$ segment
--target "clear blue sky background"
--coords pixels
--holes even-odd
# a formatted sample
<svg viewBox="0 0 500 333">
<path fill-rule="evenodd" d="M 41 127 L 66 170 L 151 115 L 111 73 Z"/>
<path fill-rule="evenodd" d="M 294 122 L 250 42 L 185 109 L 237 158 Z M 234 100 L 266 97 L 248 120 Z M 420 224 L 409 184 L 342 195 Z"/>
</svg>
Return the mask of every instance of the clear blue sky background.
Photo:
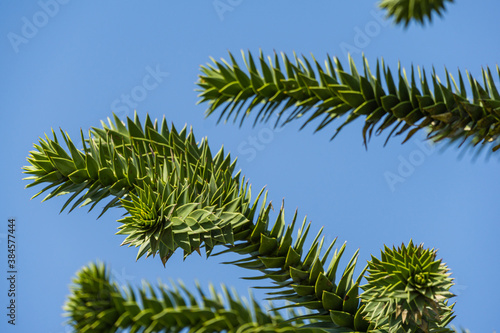
<svg viewBox="0 0 500 333">
<path fill-rule="evenodd" d="M 73 274 L 86 263 L 99 259 L 110 264 L 119 282 L 140 283 L 142 279 L 182 279 L 191 288 L 197 278 L 202 284 L 226 282 L 244 295 L 253 283 L 238 278 L 252 273 L 238 268 L 219 264 L 220 258 L 205 259 L 194 256 L 183 262 L 180 253 L 172 258 L 165 270 L 157 258 L 135 261 L 136 249 L 119 247 L 123 237 L 114 235 L 121 210 L 113 210 L 97 221 L 98 211 L 87 214 L 86 208 L 58 215 L 63 198 L 42 203 L 40 198 L 30 201 L 37 189 L 24 190 L 21 169 L 34 141 L 53 128 L 63 128 L 76 140 L 81 127 L 85 131 L 110 115 L 113 109 L 122 117 L 133 114 L 133 109 L 120 100 L 122 95 L 140 91 L 148 71 L 155 70 L 162 72 L 155 87 L 134 102 L 142 120 L 147 112 L 154 118 L 165 117 L 179 127 L 191 125 L 198 138 L 207 136 L 214 151 L 222 145 L 239 159 L 238 165 L 257 190 L 267 184 L 272 200 L 278 205 L 284 197 L 289 219 L 296 207 L 313 222 L 314 232 L 323 226 L 328 240 L 348 241 L 348 256 L 360 247 L 360 262 L 364 262 L 386 244 L 390 246 L 411 239 L 439 249 L 439 255 L 451 267 L 456 283 L 456 325 L 466 327 L 475 332 L 489 332 L 500 329 L 498 322 L 500 209 L 496 188 L 500 183 L 499 158 L 473 160 L 470 154 L 459 160 L 457 149 L 440 150 L 435 148 L 425 155 L 419 144 L 421 136 L 402 146 L 398 137 L 383 148 L 384 138 L 374 138 L 366 151 L 362 144 L 361 121 L 347 128 L 332 142 L 328 142 L 333 128 L 313 135 L 311 127 L 299 132 L 300 123 L 290 125 L 279 131 L 272 130 L 269 125 L 216 125 L 216 117 L 204 119 L 205 105 L 196 105 L 197 94 L 194 90 L 200 65 L 214 58 L 227 57 L 227 49 L 239 55 L 240 49 L 269 54 L 274 50 L 309 55 L 311 51 L 322 63 L 328 53 L 346 60 L 344 49 L 349 45 L 358 64 L 363 51 L 372 65 L 382 55 L 394 71 L 399 60 L 405 66 L 422 65 L 430 71 L 433 65 L 441 76 L 445 64 L 454 75 L 457 68 L 468 69 L 478 77 L 482 66 L 496 66 L 499 60 L 500 3 L 494 0 L 472 1 L 459 0 L 449 8 L 445 17 L 424 28 L 412 25 L 406 30 L 381 20 L 374 0 L 344 2 L 283 0 L 269 1 L 221 1 L 232 9 L 218 14 L 212 1 L 67 1 L 58 8 L 45 8 L 53 15 L 47 17 L 38 1 L 2 1 L 0 5 L 0 65 L 2 106 L 1 137 L 2 175 L 0 241 L 0 332 L 70 332 L 63 325 L 62 308 Z M 18 265 L 18 315 L 15 329 L 6 323 L 6 242 L 7 218 L 17 219 Z M 389 172 L 396 174 L 404 161 L 423 156 L 416 167 L 404 174 L 404 181 L 391 187 L 384 176 Z M 15 34 L 26 40 L 19 44 L 9 41 Z M 371 35 L 363 40 L 358 32 L 368 30 Z M 35 31 L 23 26 L 35 23 L 39 25 Z M 251 137 L 257 138 L 257 146 L 251 146 Z"/>
</svg>

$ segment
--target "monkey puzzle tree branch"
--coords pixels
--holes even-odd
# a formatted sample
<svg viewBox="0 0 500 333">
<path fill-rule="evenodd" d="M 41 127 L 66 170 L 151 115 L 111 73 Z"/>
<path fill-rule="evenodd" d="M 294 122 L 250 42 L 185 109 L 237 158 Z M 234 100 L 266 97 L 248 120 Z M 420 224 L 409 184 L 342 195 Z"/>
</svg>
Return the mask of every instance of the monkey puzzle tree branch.
<svg viewBox="0 0 500 333">
<path fill-rule="evenodd" d="M 281 62 L 275 53 L 273 62 L 270 56 L 267 63 L 262 53 L 256 61 L 249 51 L 248 56 L 242 53 L 246 68 L 242 69 L 230 52 L 231 63 L 213 60 L 213 65 L 202 66 L 198 84 L 200 88 L 200 102 L 208 102 L 207 115 L 219 113 L 219 120 L 240 119 L 240 125 L 247 118 L 253 115 L 255 123 L 269 121 L 274 113 L 278 114 L 276 125 L 283 125 L 293 120 L 302 120 L 304 126 L 315 120 L 319 121 L 315 131 L 321 130 L 338 118 L 345 117 L 344 123 L 336 127 L 332 140 L 343 127 L 359 117 L 364 118 L 363 138 L 365 145 L 373 133 L 389 132 L 387 140 L 392 136 L 406 133 L 405 142 L 421 129 L 428 131 L 428 136 L 436 141 L 447 139 L 451 141 L 470 139 L 471 143 L 490 147 L 495 151 L 500 148 L 500 96 L 490 69 L 482 69 L 483 83 L 481 84 L 466 71 L 472 96 L 469 100 L 462 73 L 458 73 L 458 84 L 445 68 L 445 86 L 434 72 L 429 82 L 424 69 L 418 68 L 418 84 L 413 66 L 408 77 L 405 70 L 399 66 L 396 79 L 383 60 L 379 61 L 373 74 L 364 57 L 361 72 L 349 57 L 350 74 L 346 72 L 338 58 L 328 59 L 323 67 L 313 58 L 313 67 L 307 58 L 299 59 L 296 55 L 294 63 L 283 53 Z M 500 70 L 497 65 L 496 71 L 500 79 Z"/>
<path fill-rule="evenodd" d="M 108 268 L 100 263 L 93 263 L 82 268 L 76 275 L 71 288 L 71 293 L 64 307 L 69 324 L 78 332 L 111 333 L 128 329 L 132 332 L 179 332 L 187 329 L 191 332 L 238 332 L 245 333 L 272 332 L 290 333 L 297 332 L 309 333 L 322 332 L 319 330 L 298 328 L 305 322 L 299 320 L 293 325 L 285 320 L 277 311 L 264 311 L 250 294 L 249 302 L 240 299 L 235 292 L 229 292 L 225 285 L 222 285 L 223 294 L 217 293 L 213 285 L 209 285 L 210 295 L 206 295 L 198 284 L 196 294 L 190 293 L 182 283 L 168 287 L 162 283 L 155 287 L 146 282 L 141 289 L 135 289 L 130 286 L 123 287 L 123 291 L 111 280 Z"/>
<path fill-rule="evenodd" d="M 289 225 L 285 225 L 285 214 L 283 206 L 280 210 L 274 223 L 270 226 L 269 219 L 270 206 L 263 204 L 252 233 L 247 240 L 230 247 L 221 253 L 232 251 L 245 256 L 245 258 L 227 263 L 232 264 L 245 268 L 260 271 L 262 275 L 247 278 L 252 280 L 269 279 L 274 280 L 274 286 L 268 287 L 274 291 L 268 293 L 271 300 L 286 300 L 292 302 L 287 308 L 294 307 L 304 307 L 316 312 L 303 317 L 332 323 L 330 327 L 334 332 L 343 332 L 346 328 L 364 332 L 369 326 L 369 322 L 363 319 L 361 314 L 362 308 L 358 298 L 359 284 L 364 271 L 355 279 L 353 278 L 357 260 L 358 251 L 354 254 L 341 275 L 338 274 L 338 266 L 345 249 L 345 244 L 328 259 L 337 240 L 331 242 L 324 253 L 321 253 L 324 243 L 321 229 L 306 252 L 303 247 L 309 233 L 310 225 L 304 217 L 302 225 L 298 230 L 297 237 L 294 242 L 292 235 L 297 221 L 297 212 Z M 315 327 L 321 324 L 308 326 Z"/>
<path fill-rule="evenodd" d="M 63 148 L 54 132 L 53 139 L 41 139 L 28 159 L 30 166 L 25 167 L 25 173 L 33 175 L 26 179 L 33 180 L 27 187 L 49 182 L 35 197 L 44 192 L 49 192 L 44 200 L 65 194 L 72 194 L 63 206 L 62 211 L 72 203 L 70 211 L 79 206 L 91 205 L 90 210 L 105 198 L 112 197 L 103 209 L 101 215 L 111 207 L 124 207 L 129 214 L 119 221 L 122 225 L 118 233 L 128 235 L 123 244 L 139 247 L 138 258 L 145 254 L 152 255 L 159 253 L 164 264 L 179 246 L 188 255 L 204 244 L 208 256 L 216 244 L 227 244 L 244 238 L 248 231 L 244 226 L 251 223 L 257 204 L 250 205 L 250 187 L 240 177 L 240 172 L 233 175 L 235 163 L 222 149 L 213 157 L 206 140 L 197 143 L 192 133 L 184 129 L 179 132 L 173 127 L 169 129 L 164 118 L 161 128 L 147 117 L 145 127 L 141 125 L 137 116 L 135 120 L 128 119 L 128 129 L 115 115 L 115 123 L 103 124 L 103 128 L 93 128 L 87 140 L 82 140 L 83 150 L 77 150 L 67 134 L 61 131 L 69 153 Z"/>
</svg>

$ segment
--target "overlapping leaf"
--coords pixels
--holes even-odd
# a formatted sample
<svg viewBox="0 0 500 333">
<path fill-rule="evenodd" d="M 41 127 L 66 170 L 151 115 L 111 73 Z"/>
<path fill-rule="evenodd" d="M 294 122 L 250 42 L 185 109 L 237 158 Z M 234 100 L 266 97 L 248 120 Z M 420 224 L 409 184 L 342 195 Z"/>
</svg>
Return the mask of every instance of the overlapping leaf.
<svg viewBox="0 0 500 333">
<path fill-rule="evenodd" d="M 214 204 L 210 205 L 203 205 L 198 198 L 189 197 L 186 192 L 191 193 L 188 185 L 172 188 L 160 182 L 157 187 L 158 193 L 147 185 L 145 190 L 138 188 L 138 196 L 130 193 L 131 201 L 123 201 L 123 205 L 130 214 L 117 222 L 123 223 L 118 234 L 128 235 L 122 244 L 139 247 L 137 259 L 146 253 L 154 255 L 159 252 L 163 265 L 178 247 L 182 248 L 186 257 L 194 251 L 198 252 L 202 243 L 208 257 L 216 244 L 233 244 L 235 240 L 240 240 L 249 233 L 250 221 L 242 212 L 242 197 L 238 196 L 236 190 L 234 199 L 220 207 Z"/>
<path fill-rule="evenodd" d="M 323 68 L 314 58 L 312 64 L 307 58 L 299 59 L 296 55 L 294 63 L 283 53 L 281 62 L 276 54 L 266 60 L 262 54 L 256 60 L 249 51 L 248 56 L 243 53 L 246 68 L 242 69 L 230 52 L 231 63 L 213 60 L 213 65 L 202 66 L 198 84 L 201 88 L 200 102 L 208 102 L 207 116 L 218 112 L 220 120 L 238 119 L 242 122 L 253 115 L 255 123 L 259 121 L 268 122 L 277 113 L 276 125 L 303 119 L 303 127 L 313 121 L 317 121 L 316 131 L 324 129 L 337 118 L 345 117 L 344 123 L 334 130 L 333 139 L 343 127 L 359 117 L 364 118 L 363 136 L 365 145 L 373 133 L 389 132 L 387 140 L 394 135 L 406 134 L 406 141 L 423 128 L 433 140 L 466 141 L 496 150 L 500 148 L 500 97 L 491 68 L 483 69 L 483 84 L 479 82 L 466 72 L 471 94 L 469 99 L 462 73 L 458 72 L 458 82 L 445 70 L 445 79 L 442 83 L 434 72 L 428 80 L 424 69 L 411 69 L 408 76 L 400 66 L 395 76 L 383 60 L 378 61 L 374 74 L 363 57 L 363 67 L 360 72 L 350 57 L 349 62 L 350 74 L 346 71 L 338 58 L 328 59 Z M 497 65 L 496 73 L 500 79 L 500 70 Z"/>
<path fill-rule="evenodd" d="M 424 249 L 423 245 L 415 246 L 411 240 L 407 245 L 392 249 L 385 247 L 381 254 L 381 260 L 373 257 L 369 264 L 367 284 L 361 287 L 364 291 L 360 297 L 366 305 L 362 312 L 379 328 L 383 328 L 390 333 L 420 331 L 425 333 L 430 332 L 452 332 L 446 327 L 454 317 L 452 307 L 447 304 L 448 299 L 454 296 L 449 290 L 453 284 L 453 280 L 450 276 L 449 270 L 441 260 L 436 260 L 436 249 Z"/>
</svg>

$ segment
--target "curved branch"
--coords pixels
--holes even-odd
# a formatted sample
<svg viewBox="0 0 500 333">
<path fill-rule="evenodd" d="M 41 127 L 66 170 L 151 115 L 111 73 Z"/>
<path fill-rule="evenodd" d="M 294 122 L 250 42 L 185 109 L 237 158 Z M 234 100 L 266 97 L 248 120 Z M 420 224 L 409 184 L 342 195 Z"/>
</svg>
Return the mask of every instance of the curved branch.
<svg viewBox="0 0 500 333">
<path fill-rule="evenodd" d="M 344 123 L 336 128 L 332 140 L 343 127 L 359 117 L 364 118 L 363 135 L 365 146 L 375 129 L 376 134 L 389 131 L 388 139 L 394 135 L 407 134 L 405 142 L 421 129 L 428 130 L 428 136 L 436 141 L 447 139 L 451 141 L 470 139 L 472 144 L 482 143 L 495 151 L 500 148 L 500 96 L 489 68 L 483 69 L 483 85 L 466 72 L 472 94 L 472 100 L 468 99 L 464 81 L 460 71 L 458 84 L 446 70 L 446 86 L 442 84 L 435 73 L 431 74 L 432 88 L 423 69 L 418 68 L 419 86 L 415 78 L 417 72 L 412 68 L 408 79 L 405 70 L 399 67 L 396 79 L 382 60 L 378 62 L 374 74 L 364 58 L 361 72 L 349 57 L 350 74 L 346 72 L 338 58 L 328 59 L 323 67 L 313 58 L 316 71 L 306 58 L 298 59 L 295 55 L 295 64 L 283 53 L 281 62 L 276 53 L 273 60 L 268 56 L 269 64 L 261 53 L 258 61 L 260 65 L 260 71 L 251 53 L 243 56 L 247 71 L 241 69 L 230 52 L 231 63 L 213 60 L 214 65 L 202 66 L 198 84 L 201 88 L 200 102 L 208 102 L 207 116 L 219 112 L 219 120 L 240 119 L 240 123 L 252 115 L 256 121 L 268 122 L 273 114 L 278 114 L 276 125 L 285 124 L 293 120 L 302 120 L 304 126 L 314 120 L 321 120 L 315 131 L 321 130 L 338 118 L 346 116 Z M 497 65 L 497 74 L 500 79 L 500 70 Z"/>
<path fill-rule="evenodd" d="M 183 248 L 186 257 L 204 245 L 208 256 L 215 245 L 231 243 L 246 236 L 245 226 L 251 223 L 257 202 L 251 205 L 250 188 L 244 179 L 240 179 L 240 173 L 234 174 L 235 163 L 229 155 L 225 156 L 223 148 L 213 157 L 206 140 L 197 143 L 192 132 L 182 129 L 179 133 L 173 126 L 169 129 L 164 118 L 161 128 L 148 117 L 143 128 L 136 114 L 135 120 L 128 119 L 128 128 L 115 115 L 115 123 L 103 124 L 103 128 L 93 128 L 87 140 L 82 139 L 83 149 L 78 150 L 67 134 L 61 131 L 69 153 L 62 146 L 53 132 L 53 139 L 41 139 L 27 160 L 31 165 L 24 168 L 24 172 L 33 175 L 25 179 L 34 180 L 27 187 L 48 183 L 50 184 L 33 197 L 45 192 L 49 192 L 44 201 L 59 195 L 72 194 L 63 206 L 62 211 L 72 203 L 70 211 L 79 205 L 83 206 L 92 203 L 91 209 L 104 199 L 111 197 L 101 214 L 116 206 L 125 208 L 129 215 L 119 221 L 122 225 L 118 233 L 128 235 L 123 244 L 139 247 L 137 259 L 145 254 L 152 255 L 159 254 L 164 264 L 177 248 Z"/>
</svg>

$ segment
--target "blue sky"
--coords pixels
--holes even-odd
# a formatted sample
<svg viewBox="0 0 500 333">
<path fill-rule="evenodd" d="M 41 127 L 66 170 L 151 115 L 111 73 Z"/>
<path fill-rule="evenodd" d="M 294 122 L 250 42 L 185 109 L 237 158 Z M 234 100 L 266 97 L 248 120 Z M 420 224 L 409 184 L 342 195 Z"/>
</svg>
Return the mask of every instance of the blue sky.
<svg viewBox="0 0 500 333">
<path fill-rule="evenodd" d="M 406 30 L 382 19 L 374 0 L 350 2 L 281 0 L 270 1 L 220 0 L 226 6 L 217 10 L 215 1 L 110 1 L 43 0 L 37 1 L 5 1 L 0 4 L 0 72 L 2 76 L 1 169 L 3 189 L 0 193 L 2 220 L 0 227 L 1 268 L 0 291 L 0 332 L 70 332 L 63 325 L 62 308 L 73 274 L 86 263 L 99 259 L 109 263 L 118 281 L 139 285 L 141 280 L 180 279 L 193 288 L 196 278 L 204 285 L 223 282 L 233 286 L 244 296 L 254 283 L 239 279 L 252 273 L 219 263 L 232 257 L 206 259 L 193 256 L 183 262 L 180 253 L 172 258 L 165 269 L 157 259 L 135 260 L 136 250 L 118 246 L 124 238 L 114 235 L 122 211 L 115 209 L 96 221 L 98 212 L 81 209 L 58 215 L 64 197 L 40 204 L 41 199 L 30 200 L 36 189 L 25 190 L 21 169 L 34 142 L 45 133 L 60 127 L 76 139 L 80 129 L 98 126 L 114 109 L 121 117 L 132 116 L 135 108 L 142 120 L 148 112 L 153 119 L 165 117 L 177 127 L 192 126 L 197 138 L 207 136 L 213 151 L 222 146 L 240 159 L 238 165 L 256 190 L 267 184 L 270 198 L 278 205 L 284 197 L 289 219 L 297 207 L 301 216 L 307 215 L 316 232 L 323 225 L 327 240 L 347 241 L 349 257 L 360 247 L 360 262 L 364 262 L 386 244 L 390 246 L 413 240 L 439 249 L 438 254 L 451 268 L 455 282 L 457 324 L 478 333 L 499 330 L 497 300 L 500 294 L 497 277 L 500 273 L 498 238 L 500 234 L 500 212 L 495 184 L 500 184 L 499 159 L 479 157 L 474 163 L 471 154 L 459 159 L 459 152 L 453 148 L 445 150 L 422 143 L 422 137 L 416 137 L 404 145 L 396 137 L 384 148 L 385 137 L 373 138 L 366 151 L 362 144 L 361 121 L 348 126 L 333 142 L 328 141 L 333 128 L 313 135 L 313 126 L 298 132 L 299 123 L 277 130 L 265 123 L 252 128 L 250 121 L 241 128 L 231 124 L 216 125 L 216 117 L 204 118 L 205 105 L 197 105 L 196 81 L 200 65 L 227 55 L 227 49 L 238 55 L 241 49 L 271 54 L 273 50 L 314 56 L 322 63 L 329 53 L 346 61 L 346 50 L 350 50 L 359 65 L 362 51 L 373 65 L 379 56 L 394 70 L 399 60 L 403 66 L 420 65 L 441 75 L 445 64 L 454 75 L 459 67 L 479 77 L 482 66 L 495 67 L 499 60 L 500 2 L 492 0 L 459 1 L 450 6 L 443 19 L 436 18 L 429 27 L 411 26 Z M 15 328 L 7 324 L 6 237 L 8 217 L 17 219 L 17 322 Z M 385 177 L 389 173 L 403 175 L 404 182 L 390 184 Z"/>
</svg>

